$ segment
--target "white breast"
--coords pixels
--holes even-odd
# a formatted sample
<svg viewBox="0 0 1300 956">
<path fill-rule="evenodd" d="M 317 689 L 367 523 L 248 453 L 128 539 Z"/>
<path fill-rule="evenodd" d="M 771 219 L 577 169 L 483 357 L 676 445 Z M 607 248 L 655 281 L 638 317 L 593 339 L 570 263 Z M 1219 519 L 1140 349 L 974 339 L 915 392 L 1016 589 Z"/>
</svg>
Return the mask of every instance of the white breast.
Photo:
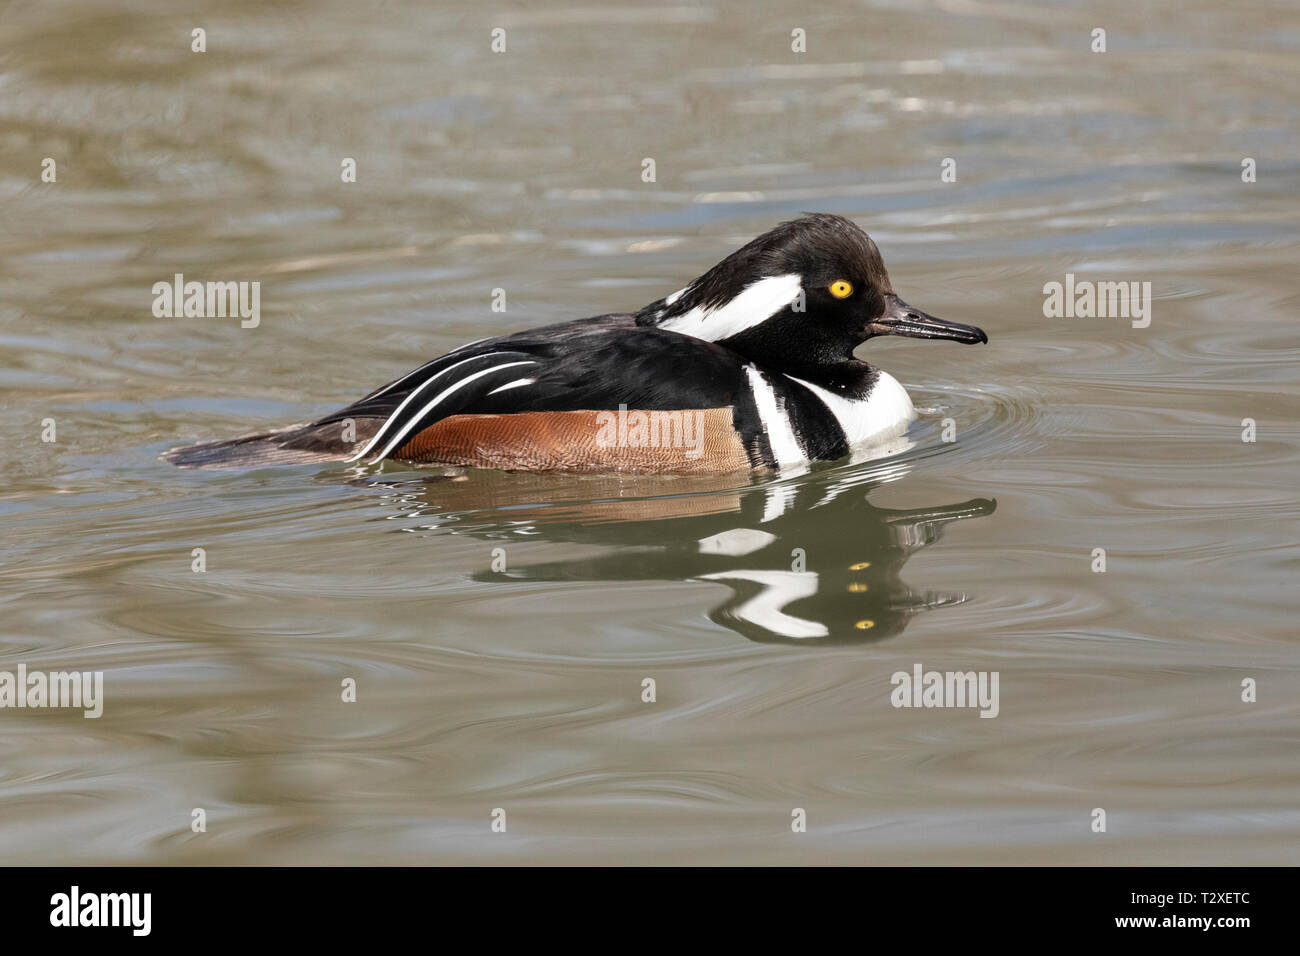
<svg viewBox="0 0 1300 956">
<path fill-rule="evenodd" d="M 850 399 L 817 385 L 789 376 L 793 380 L 807 388 L 820 399 L 837 419 L 851 446 L 885 439 L 902 434 L 917 415 L 909 396 L 899 382 L 887 373 L 880 372 L 873 388 L 865 399 Z"/>
</svg>

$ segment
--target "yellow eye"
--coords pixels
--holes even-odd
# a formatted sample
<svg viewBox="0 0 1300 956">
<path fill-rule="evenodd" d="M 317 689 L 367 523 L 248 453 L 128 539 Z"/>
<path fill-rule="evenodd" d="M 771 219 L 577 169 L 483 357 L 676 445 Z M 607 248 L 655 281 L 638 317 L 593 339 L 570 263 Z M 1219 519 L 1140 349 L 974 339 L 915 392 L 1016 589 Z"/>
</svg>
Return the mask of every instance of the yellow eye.
<svg viewBox="0 0 1300 956">
<path fill-rule="evenodd" d="M 832 295 L 838 299 L 843 299 L 852 294 L 853 290 L 852 284 L 845 280 L 837 280 L 830 285 L 829 290 Z"/>
</svg>

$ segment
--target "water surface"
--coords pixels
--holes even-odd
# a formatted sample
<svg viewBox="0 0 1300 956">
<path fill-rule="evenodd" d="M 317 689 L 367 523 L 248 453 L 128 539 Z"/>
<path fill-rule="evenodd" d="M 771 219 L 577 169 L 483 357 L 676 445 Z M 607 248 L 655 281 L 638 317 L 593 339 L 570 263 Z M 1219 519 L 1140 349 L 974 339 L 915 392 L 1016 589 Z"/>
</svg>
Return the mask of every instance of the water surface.
<svg viewBox="0 0 1300 956">
<path fill-rule="evenodd" d="M 1300 252 L 1300 15 L 1290 3 L 865 3 L 579 7 L 453 3 L 233 3 L 194 12 L 154 0 L 102 3 L 10 3 L 0 14 L 0 668 L 103 670 L 106 713 L 0 710 L 0 860 L 9 863 L 1290 863 L 1300 843 L 1296 629 L 1297 515 L 1296 262 Z M 171 445 L 312 418 L 467 340 L 599 312 L 636 308 L 674 290 L 748 238 L 805 209 L 850 215 L 878 240 L 900 294 L 922 309 L 987 330 L 988 347 L 876 340 L 859 353 L 901 379 L 925 414 L 895 456 L 750 479 L 604 478 L 335 467 L 224 474 L 179 471 L 156 460 Z M 1000 714 L 891 708 L 889 676 L 917 665 L 1000 673 Z M 180 271 L 188 278 L 262 282 L 262 323 L 153 317 L 151 285 Z M 1114 319 L 1044 319 L 1042 286 L 1065 277 L 1152 283 L 1151 327 Z M 808 811 L 808 833 L 789 832 L 793 807 Z M 491 28 L 507 29 L 507 53 L 490 52 Z M 357 159 L 357 183 L 340 182 L 342 158 Z M 190 52 L 193 27 L 207 29 L 207 53 Z M 807 30 L 808 53 L 790 52 L 793 28 Z M 57 183 L 39 181 L 45 156 L 57 159 Z M 1090 831 L 1094 807 L 1107 809 L 1108 833 Z M 1107 53 L 1088 49 L 1096 26 L 1107 29 Z M 1258 681 L 1258 702 L 1241 702 L 1242 679 Z M 507 834 L 488 829 L 496 807 L 508 812 Z M 957 182 L 939 181 L 943 158 L 956 159 Z M 1242 158 L 1257 161 L 1258 182 L 1242 183 Z M 340 701 L 342 679 L 357 681 L 357 703 Z M 207 833 L 190 831 L 193 808 L 206 809 Z"/>
</svg>

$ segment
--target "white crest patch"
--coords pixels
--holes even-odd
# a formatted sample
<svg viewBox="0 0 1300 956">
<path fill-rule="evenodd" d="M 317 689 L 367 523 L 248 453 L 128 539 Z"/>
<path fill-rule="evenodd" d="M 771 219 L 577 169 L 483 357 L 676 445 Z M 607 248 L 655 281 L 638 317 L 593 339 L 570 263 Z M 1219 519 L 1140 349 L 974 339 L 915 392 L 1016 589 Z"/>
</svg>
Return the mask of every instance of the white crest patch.
<svg viewBox="0 0 1300 956">
<path fill-rule="evenodd" d="M 763 278 L 751 284 L 729 301 L 713 308 L 696 307 L 681 315 L 665 320 L 658 327 L 710 341 L 717 342 L 759 325 L 794 302 L 801 292 L 801 278 L 797 273 Z M 670 297 L 668 304 L 675 300 Z"/>
</svg>

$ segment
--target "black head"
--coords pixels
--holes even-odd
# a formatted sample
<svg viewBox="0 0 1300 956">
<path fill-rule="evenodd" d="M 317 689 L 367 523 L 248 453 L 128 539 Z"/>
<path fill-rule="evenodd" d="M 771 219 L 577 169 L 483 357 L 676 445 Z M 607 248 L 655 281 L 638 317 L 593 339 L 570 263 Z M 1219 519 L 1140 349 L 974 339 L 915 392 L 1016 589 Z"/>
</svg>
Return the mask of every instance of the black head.
<svg viewBox="0 0 1300 956">
<path fill-rule="evenodd" d="M 737 250 L 678 293 L 648 305 L 637 314 L 638 324 L 657 326 L 717 342 L 745 356 L 777 368 L 795 369 L 839 364 L 851 360 L 854 349 L 870 337 L 886 334 L 948 339 L 969 344 L 987 342 L 986 334 L 976 327 L 947 322 L 911 308 L 895 294 L 878 249 L 868 235 L 846 218 L 828 214 L 813 214 L 781 224 Z"/>
</svg>

